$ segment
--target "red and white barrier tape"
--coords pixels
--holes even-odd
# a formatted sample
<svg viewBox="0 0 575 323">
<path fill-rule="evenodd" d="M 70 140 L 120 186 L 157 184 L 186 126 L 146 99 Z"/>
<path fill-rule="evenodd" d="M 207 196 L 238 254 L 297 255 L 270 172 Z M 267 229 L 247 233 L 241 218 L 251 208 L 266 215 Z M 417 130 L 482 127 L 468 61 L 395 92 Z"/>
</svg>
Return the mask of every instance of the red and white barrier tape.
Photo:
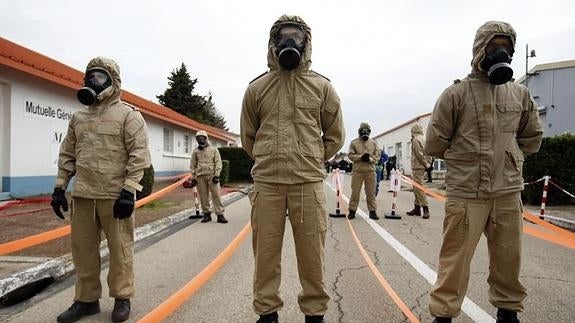
<svg viewBox="0 0 575 323">
<path fill-rule="evenodd" d="M 571 193 L 567 191 L 554 182 L 550 180 L 549 181 L 549 182 L 564 193 L 568 195 L 573 198 L 575 198 L 575 195 L 574 195 Z"/>
<path fill-rule="evenodd" d="M 535 184 L 544 180 L 545 178 L 545 176 L 537 180 L 528 182 L 525 182 L 524 185 L 530 185 Z"/>
</svg>

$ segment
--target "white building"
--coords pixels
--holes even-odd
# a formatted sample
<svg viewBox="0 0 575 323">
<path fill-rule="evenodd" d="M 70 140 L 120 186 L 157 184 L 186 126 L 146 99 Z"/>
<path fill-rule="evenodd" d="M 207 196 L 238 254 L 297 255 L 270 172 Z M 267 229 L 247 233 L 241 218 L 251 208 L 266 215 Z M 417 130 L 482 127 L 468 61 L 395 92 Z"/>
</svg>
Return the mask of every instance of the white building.
<svg viewBox="0 0 575 323">
<path fill-rule="evenodd" d="M 427 114 L 420 115 L 401 124 L 380 134 L 379 134 L 372 138 L 377 142 L 378 146 L 385 150 L 388 155 L 397 157 L 396 168 L 400 170 L 407 175 L 411 175 L 411 127 L 417 123 L 421 125 L 425 134 L 429 122 L 431 117 L 431 113 L 425 113 Z M 435 174 L 440 176 L 446 170 L 444 160 L 435 160 L 434 165 L 434 170 Z"/>
<path fill-rule="evenodd" d="M 57 170 L 57 162 L 60 143 L 66 133 L 68 122 L 74 112 L 85 108 L 76 100 L 76 92 L 83 84 L 83 73 L 63 64 L 0 37 L 0 176 L 2 180 L 2 189 L 0 198 L 21 197 L 52 192 Z M 189 171 L 190 156 L 195 143 L 195 133 L 201 129 L 207 132 L 213 146 L 237 146 L 239 141 L 238 135 L 202 124 L 177 113 L 170 109 L 137 96 L 124 90 L 121 98 L 127 103 L 140 109 L 147 123 L 150 141 L 150 151 L 156 176 L 169 176 Z"/>
</svg>

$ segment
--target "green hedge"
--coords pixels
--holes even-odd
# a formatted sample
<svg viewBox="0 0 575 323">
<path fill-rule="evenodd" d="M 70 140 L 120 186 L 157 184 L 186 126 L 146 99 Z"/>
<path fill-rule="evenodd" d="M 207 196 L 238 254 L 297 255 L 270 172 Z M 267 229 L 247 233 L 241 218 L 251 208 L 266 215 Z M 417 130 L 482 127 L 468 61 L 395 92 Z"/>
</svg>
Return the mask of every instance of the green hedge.
<svg viewBox="0 0 575 323">
<path fill-rule="evenodd" d="M 220 173 L 220 184 L 222 185 L 228 182 L 229 182 L 229 180 L 230 162 L 227 160 L 222 160 L 222 169 Z"/>
<path fill-rule="evenodd" d="M 251 181 L 251 177 L 250 172 L 252 167 L 254 163 L 253 161 L 242 148 L 234 147 L 220 147 L 219 150 L 222 160 L 226 160 L 229 161 L 229 182 L 240 182 Z"/>
<path fill-rule="evenodd" d="M 139 184 L 143 186 L 142 191 L 137 191 L 136 195 L 136 199 L 138 200 L 145 197 L 149 196 L 151 193 L 153 188 L 155 172 L 153 167 L 150 163 L 150 167 L 144 170 L 144 174 Z"/>
<path fill-rule="evenodd" d="M 526 182 L 534 181 L 546 175 L 551 176 L 551 180 L 570 192 L 575 193 L 575 135 L 571 134 L 565 134 L 559 136 L 543 138 L 542 144 L 539 152 L 526 158 L 523 175 Z M 547 205 L 575 204 L 575 200 L 559 190 L 550 184 L 548 190 L 547 201 Z M 541 204 L 541 199 L 543 186 L 543 182 L 530 185 L 526 185 L 523 195 L 524 199 L 533 204 Z"/>
</svg>

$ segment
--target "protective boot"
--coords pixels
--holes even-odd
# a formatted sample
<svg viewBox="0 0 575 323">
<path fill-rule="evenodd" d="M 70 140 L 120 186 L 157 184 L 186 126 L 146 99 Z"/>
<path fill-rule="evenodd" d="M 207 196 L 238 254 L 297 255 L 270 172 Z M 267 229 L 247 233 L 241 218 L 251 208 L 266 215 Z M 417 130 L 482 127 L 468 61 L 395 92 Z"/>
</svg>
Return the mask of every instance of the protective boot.
<svg viewBox="0 0 575 323">
<path fill-rule="evenodd" d="M 206 223 L 212 221 L 211 214 L 210 212 L 206 212 L 203 217 L 201 221 L 201 223 Z"/>
<path fill-rule="evenodd" d="M 131 307 L 130 299 L 115 299 L 115 302 L 111 317 L 112 318 L 112 322 L 122 322 L 128 320 L 130 315 Z"/>
<path fill-rule="evenodd" d="M 228 221 L 224 216 L 223 214 L 218 214 L 217 217 L 217 222 L 220 223 L 228 223 Z"/>
<path fill-rule="evenodd" d="M 376 211 L 369 211 L 369 218 L 376 220 L 379 220 L 379 218 L 376 213 Z"/>
<path fill-rule="evenodd" d="M 306 315 L 305 318 L 305 323 L 325 323 L 323 315 L 310 316 Z"/>
<path fill-rule="evenodd" d="M 278 316 L 277 312 L 273 312 L 268 314 L 262 315 L 260 315 L 260 318 L 255 322 L 258 323 L 278 323 Z"/>
<path fill-rule="evenodd" d="M 414 203 L 414 208 L 406 213 L 407 215 L 412 216 L 421 216 L 421 210 L 419 205 L 415 204 Z"/>
<path fill-rule="evenodd" d="M 432 323 L 452 323 L 452 318 L 448 317 L 438 317 L 434 319 Z"/>
<path fill-rule="evenodd" d="M 79 320 L 85 316 L 92 315 L 99 313 L 100 311 L 99 301 L 97 300 L 93 302 L 83 302 L 75 301 L 70 308 L 69 308 L 57 317 L 57 322 L 62 323 L 70 323 L 75 322 Z"/>
<path fill-rule="evenodd" d="M 520 323 L 520 321 L 517 317 L 517 313 L 513 311 L 501 308 L 499 308 L 497 312 L 497 318 L 496 323 Z"/>
<path fill-rule="evenodd" d="M 355 217 L 356 210 L 349 210 L 348 219 L 354 219 Z"/>
<path fill-rule="evenodd" d="M 429 209 L 428 206 L 424 206 L 422 207 L 423 209 L 423 214 L 422 218 L 425 219 L 429 219 L 430 217 Z"/>
</svg>

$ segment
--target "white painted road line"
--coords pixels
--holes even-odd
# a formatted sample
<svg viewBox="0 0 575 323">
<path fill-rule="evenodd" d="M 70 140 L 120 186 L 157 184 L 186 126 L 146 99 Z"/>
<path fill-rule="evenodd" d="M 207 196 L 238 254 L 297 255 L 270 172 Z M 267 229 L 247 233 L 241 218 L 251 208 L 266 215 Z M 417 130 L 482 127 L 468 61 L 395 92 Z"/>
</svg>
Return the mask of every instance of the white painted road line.
<svg viewBox="0 0 575 323">
<path fill-rule="evenodd" d="M 356 213 L 364 219 L 381 238 L 385 241 L 400 255 L 422 276 L 432 285 L 435 283 L 438 274 L 400 242 L 392 236 L 389 232 L 379 225 L 374 220 L 370 219 L 364 211 L 359 208 Z M 467 314 L 470 318 L 476 322 L 485 323 L 492 323 L 496 320 L 466 296 L 462 305 L 462 311 Z M 340 192 L 342 199 L 349 204 L 349 198 L 342 192 Z M 334 188 L 327 180 L 326 182 L 332 191 L 336 192 Z"/>
</svg>

